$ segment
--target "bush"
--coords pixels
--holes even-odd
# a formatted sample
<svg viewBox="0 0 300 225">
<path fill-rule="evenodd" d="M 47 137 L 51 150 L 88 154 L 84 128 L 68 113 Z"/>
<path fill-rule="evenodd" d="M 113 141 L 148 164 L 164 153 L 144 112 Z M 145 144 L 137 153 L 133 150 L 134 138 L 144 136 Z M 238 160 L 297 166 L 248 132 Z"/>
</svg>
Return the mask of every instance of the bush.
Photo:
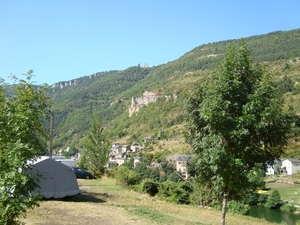
<svg viewBox="0 0 300 225">
<path fill-rule="evenodd" d="M 191 202 L 191 204 L 203 206 L 207 206 L 216 208 L 217 207 L 220 205 L 219 196 L 216 196 L 216 195 L 213 191 L 211 186 L 207 185 L 199 184 L 198 182 L 198 184 L 194 186 L 194 189 L 190 196 Z"/>
<path fill-rule="evenodd" d="M 115 177 L 117 181 L 118 182 L 122 185 L 127 186 L 136 185 L 140 180 L 140 175 L 134 171 L 133 171 L 129 169 L 125 166 L 121 166 L 116 170 Z"/>
<path fill-rule="evenodd" d="M 167 175 L 167 179 L 173 182 L 178 182 L 182 181 L 182 179 L 179 175 L 178 172 L 172 172 Z"/>
<path fill-rule="evenodd" d="M 258 204 L 259 194 L 255 193 L 248 193 L 248 195 L 247 193 L 243 199 L 244 203 L 251 205 L 255 205 Z"/>
<path fill-rule="evenodd" d="M 295 205 L 283 204 L 281 208 L 279 209 L 293 213 L 297 211 L 297 207 L 293 206 Z"/>
<path fill-rule="evenodd" d="M 250 206 L 246 204 L 232 200 L 228 202 L 227 207 L 227 212 L 231 213 L 244 215 L 248 215 L 250 210 Z"/>
<path fill-rule="evenodd" d="M 115 174 L 117 170 L 116 166 L 115 168 L 110 169 L 106 169 L 105 172 L 105 176 L 114 178 L 115 176 Z"/>
<path fill-rule="evenodd" d="M 266 203 L 268 198 L 268 195 L 266 194 L 259 194 L 258 200 L 258 204 L 262 204 L 262 205 Z"/>
<path fill-rule="evenodd" d="M 265 205 L 265 206 L 270 208 L 273 209 L 277 209 L 281 207 L 282 203 L 281 197 L 279 191 L 277 189 L 273 189 L 275 190 L 272 190 L 269 196 Z"/>
<path fill-rule="evenodd" d="M 159 195 L 169 201 L 174 203 L 181 204 L 190 204 L 190 195 L 193 191 L 192 187 L 188 184 L 185 182 L 173 182 L 168 180 L 160 185 L 159 188 Z"/>
<path fill-rule="evenodd" d="M 150 179 L 147 179 L 143 180 L 143 181 L 141 185 L 142 187 L 142 192 L 147 193 L 151 196 L 155 196 L 158 192 L 158 185 L 159 187 L 158 183 L 157 183 Z"/>
<path fill-rule="evenodd" d="M 146 173 L 147 178 L 148 178 L 154 181 L 158 182 L 160 179 L 160 172 L 158 167 L 155 167 L 151 168 L 147 168 Z"/>
</svg>

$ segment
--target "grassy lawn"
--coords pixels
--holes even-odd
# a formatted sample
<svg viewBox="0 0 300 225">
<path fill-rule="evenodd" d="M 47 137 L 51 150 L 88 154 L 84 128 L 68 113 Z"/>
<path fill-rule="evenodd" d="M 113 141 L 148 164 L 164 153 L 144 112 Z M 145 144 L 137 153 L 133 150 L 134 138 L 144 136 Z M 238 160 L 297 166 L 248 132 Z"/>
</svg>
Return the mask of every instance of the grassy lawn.
<svg viewBox="0 0 300 225">
<path fill-rule="evenodd" d="M 299 183 L 300 179 L 300 174 L 294 174 L 296 175 L 273 178 L 270 178 L 266 179 L 266 187 L 272 189 L 277 189 L 279 192 L 283 201 L 287 201 L 294 204 L 299 205 L 300 205 L 300 187 Z M 294 183 L 295 181 L 295 184 L 291 184 Z"/>
<path fill-rule="evenodd" d="M 82 194 L 72 198 L 61 200 L 51 200 L 43 201 L 39 207 L 29 211 L 26 219 L 21 220 L 29 225 L 69 225 L 74 224 L 78 225 L 101 224 L 109 225 L 118 224 L 132 224 L 151 225 L 155 224 L 190 225 L 200 224 L 209 225 L 220 224 L 220 213 L 217 211 L 193 206 L 181 205 L 177 205 L 163 201 L 158 198 L 130 191 L 116 184 L 114 180 L 106 177 L 98 180 L 78 180 L 79 186 Z M 259 224 L 264 225 L 273 224 L 263 220 L 245 216 L 226 214 L 226 225 L 255 225 Z"/>
</svg>

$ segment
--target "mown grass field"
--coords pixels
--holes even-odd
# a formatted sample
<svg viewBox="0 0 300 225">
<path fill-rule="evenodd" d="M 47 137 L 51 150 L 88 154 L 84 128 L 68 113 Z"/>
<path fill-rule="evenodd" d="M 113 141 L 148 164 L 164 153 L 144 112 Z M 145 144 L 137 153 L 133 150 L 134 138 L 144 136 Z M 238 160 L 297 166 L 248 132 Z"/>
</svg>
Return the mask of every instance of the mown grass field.
<svg viewBox="0 0 300 225">
<path fill-rule="evenodd" d="M 281 195 L 281 199 L 285 202 L 289 201 L 287 202 L 300 206 L 300 174 L 295 174 L 291 176 L 273 177 L 271 177 L 266 179 L 266 187 L 270 189 L 277 189 Z"/>
<path fill-rule="evenodd" d="M 114 180 L 110 178 L 104 177 L 102 179 L 92 180 L 78 180 L 79 186 L 82 194 L 69 199 L 59 200 L 49 200 L 41 202 L 40 207 L 30 210 L 27 215 L 27 218 L 21 221 L 29 225 L 88 225 L 103 224 L 107 225 L 120 224 L 120 225 L 127 224 L 154 225 L 152 224 L 193 225 L 209 225 L 220 224 L 220 212 L 210 209 L 200 208 L 195 206 L 177 205 L 163 201 L 158 198 L 130 191 L 116 184 Z M 260 219 L 245 216 L 226 214 L 226 225 L 268 225 L 273 224 Z"/>
</svg>

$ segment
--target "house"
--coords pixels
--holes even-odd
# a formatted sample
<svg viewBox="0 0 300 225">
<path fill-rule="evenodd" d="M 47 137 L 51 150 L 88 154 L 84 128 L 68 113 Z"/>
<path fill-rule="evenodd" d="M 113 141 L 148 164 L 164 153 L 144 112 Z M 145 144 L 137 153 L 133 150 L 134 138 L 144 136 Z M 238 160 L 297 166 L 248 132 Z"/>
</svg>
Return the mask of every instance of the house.
<svg viewBox="0 0 300 225">
<path fill-rule="evenodd" d="M 264 174 L 269 175 L 274 175 L 276 171 L 275 170 L 274 166 L 269 164 L 268 163 L 266 173 Z"/>
<path fill-rule="evenodd" d="M 111 152 L 114 153 L 118 153 L 116 152 L 121 153 L 122 152 L 122 148 L 120 144 L 118 143 L 113 143 L 112 147 L 111 148 Z"/>
<path fill-rule="evenodd" d="M 188 177 L 187 168 L 187 162 L 190 158 L 190 156 L 184 155 L 180 155 L 177 157 L 176 164 L 176 171 L 180 172 L 186 179 Z"/>
<path fill-rule="evenodd" d="M 135 168 L 137 164 L 143 161 L 142 157 L 138 156 L 134 157 L 134 166 Z"/>
<path fill-rule="evenodd" d="M 285 171 L 287 175 L 290 175 L 300 172 L 300 160 L 296 158 L 288 158 L 282 161 L 282 171 Z"/>
<path fill-rule="evenodd" d="M 279 159 L 277 159 L 272 162 L 274 163 L 268 163 L 267 165 L 267 169 L 265 174 L 268 175 L 274 175 L 279 171 L 282 166 L 282 161 Z"/>
<path fill-rule="evenodd" d="M 118 143 L 113 143 L 113 144 L 110 150 L 109 156 L 111 160 L 113 160 L 117 158 L 121 158 L 125 157 L 126 151 L 126 147 L 125 149 Z"/>
<path fill-rule="evenodd" d="M 122 150 L 124 153 L 128 153 L 126 152 L 130 151 L 130 146 L 128 145 L 124 145 L 122 146 Z"/>
<path fill-rule="evenodd" d="M 138 143 L 134 142 L 131 146 L 130 148 L 132 152 L 133 153 L 134 153 L 138 152 L 142 150 L 142 148 Z"/>
<path fill-rule="evenodd" d="M 126 155 L 129 150 L 129 146 L 127 145 L 123 145 L 122 147 L 119 143 L 115 142 L 112 146 L 110 150 L 109 157 L 109 162 L 107 166 L 109 168 L 116 167 L 121 165 L 125 162 L 127 157 Z"/>
<path fill-rule="evenodd" d="M 146 137 L 147 138 L 143 138 L 143 142 L 146 143 L 148 143 L 152 141 L 152 138 Z"/>
<path fill-rule="evenodd" d="M 126 162 L 126 158 L 116 158 L 115 161 L 118 165 L 119 166 L 120 166 Z"/>
<path fill-rule="evenodd" d="M 117 167 L 120 165 L 115 161 L 109 161 L 107 165 L 107 168 L 111 168 L 109 169 Z"/>
</svg>

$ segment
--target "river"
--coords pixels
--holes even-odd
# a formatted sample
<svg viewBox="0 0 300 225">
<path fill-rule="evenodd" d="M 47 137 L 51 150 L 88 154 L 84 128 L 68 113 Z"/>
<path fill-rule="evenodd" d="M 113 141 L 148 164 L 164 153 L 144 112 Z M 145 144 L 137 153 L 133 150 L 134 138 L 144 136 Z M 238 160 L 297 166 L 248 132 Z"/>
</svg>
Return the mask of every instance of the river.
<svg viewBox="0 0 300 225">
<path fill-rule="evenodd" d="M 258 218 L 263 218 L 268 221 L 271 222 L 275 223 L 279 223 L 279 224 L 284 221 L 287 225 L 295 225 L 295 224 L 298 219 L 300 222 L 300 216 L 299 214 L 295 214 L 284 211 L 276 210 L 267 208 L 267 207 L 262 206 L 258 206 L 254 205 L 256 206 L 250 206 L 250 210 L 249 215 L 250 216 Z"/>
</svg>

